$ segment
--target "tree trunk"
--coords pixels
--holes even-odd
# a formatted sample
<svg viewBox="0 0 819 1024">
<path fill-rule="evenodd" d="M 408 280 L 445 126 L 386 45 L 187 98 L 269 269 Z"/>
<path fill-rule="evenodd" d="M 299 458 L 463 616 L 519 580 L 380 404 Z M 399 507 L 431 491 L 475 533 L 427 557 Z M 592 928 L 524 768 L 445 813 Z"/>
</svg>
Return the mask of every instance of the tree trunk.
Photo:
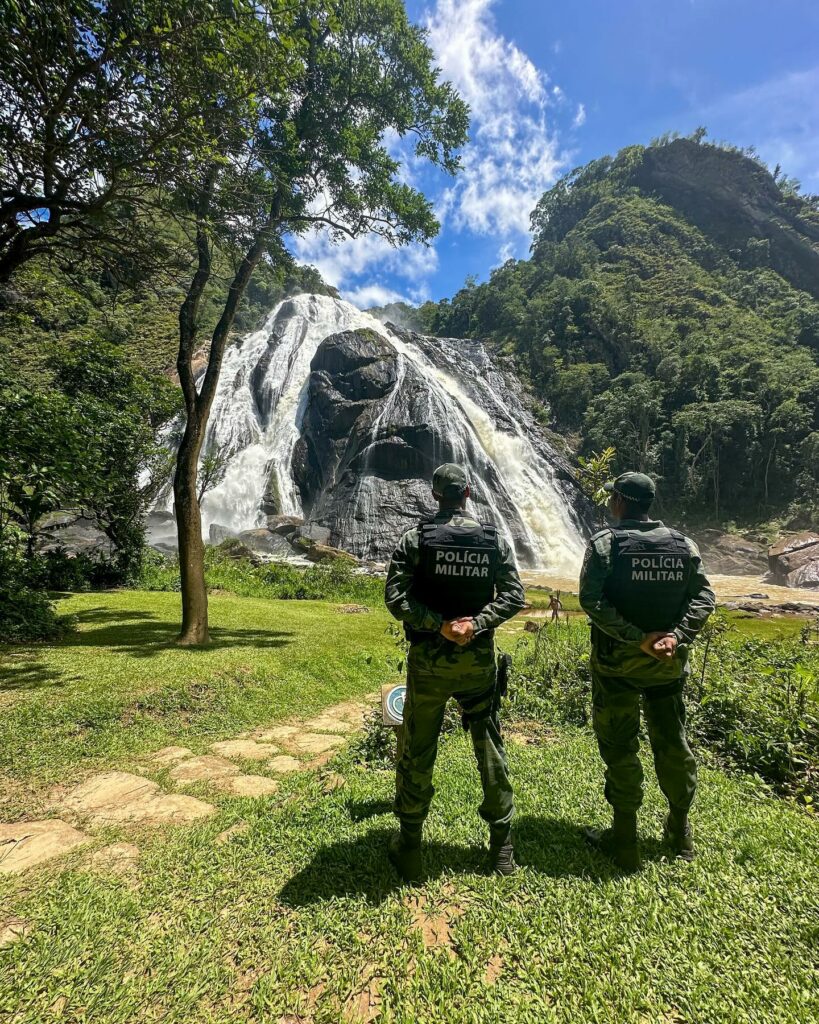
<svg viewBox="0 0 819 1024">
<path fill-rule="evenodd" d="M 177 368 L 186 408 L 186 427 L 178 453 L 174 481 L 175 509 L 179 550 L 183 620 L 177 644 L 191 646 L 209 643 L 207 593 L 204 570 L 204 551 L 197 483 L 198 465 L 211 407 L 215 396 L 224 351 L 239 303 L 245 292 L 253 271 L 268 245 L 279 215 L 281 200 L 277 194 L 273 200 L 268 221 L 258 232 L 240 264 L 229 287 L 224 309 L 212 335 L 206 370 L 197 393 L 192 367 L 192 356 L 196 338 L 198 309 L 202 295 L 211 275 L 210 236 L 202 210 L 206 211 L 217 171 L 212 168 L 207 178 L 197 225 L 198 266 L 180 313 L 180 344 L 177 361 Z"/>
<path fill-rule="evenodd" d="M 178 452 L 174 484 L 175 511 L 178 538 L 182 604 L 182 624 L 177 643 L 184 646 L 204 645 L 209 643 L 208 612 L 208 601 L 204 570 L 204 546 L 202 538 L 201 516 L 196 487 L 198 459 L 204 437 L 204 425 L 197 416 L 189 414 L 185 432 Z"/>
</svg>

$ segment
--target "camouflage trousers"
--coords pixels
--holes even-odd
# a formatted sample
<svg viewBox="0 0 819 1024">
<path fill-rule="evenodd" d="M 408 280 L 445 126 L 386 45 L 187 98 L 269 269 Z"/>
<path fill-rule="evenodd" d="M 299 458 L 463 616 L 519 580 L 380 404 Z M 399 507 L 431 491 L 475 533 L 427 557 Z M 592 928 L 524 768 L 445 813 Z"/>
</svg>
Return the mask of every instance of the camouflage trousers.
<svg viewBox="0 0 819 1024">
<path fill-rule="evenodd" d="M 399 733 L 395 812 L 402 824 L 419 826 L 426 818 L 434 792 L 432 777 L 446 704 L 451 697 L 457 700 L 467 714 L 470 734 L 483 789 L 483 799 L 478 813 L 490 826 L 491 834 L 496 841 L 507 837 L 514 810 L 513 796 L 497 711 L 494 707 L 495 655 L 491 637 L 480 637 L 463 648 L 438 636 L 411 644 L 407 665 L 407 694 L 404 710 L 404 724 Z"/>
<path fill-rule="evenodd" d="M 601 676 L 595 673 L 592 680 L 593 725 L 600 753 L 605 765 L 605 797 L 615 811 L 632 812 L 641 806 L 644 790 L 643 770 L 638 756 L 641 700 L 659 785 L 673 813 L 686 814 L 694 800 L 697 779 L 696 764 L 685 734 L 685 710 L 682 696 L 683 678 L 670 683 L 650 684 L 626 678 Z"/>
</svg>

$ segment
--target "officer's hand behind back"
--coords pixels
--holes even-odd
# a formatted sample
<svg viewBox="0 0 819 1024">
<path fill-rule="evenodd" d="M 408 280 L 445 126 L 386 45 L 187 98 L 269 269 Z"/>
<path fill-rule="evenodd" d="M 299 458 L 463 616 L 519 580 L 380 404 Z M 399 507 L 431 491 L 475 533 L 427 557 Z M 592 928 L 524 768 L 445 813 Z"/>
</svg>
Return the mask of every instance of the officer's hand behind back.
<svg viewBox="0 0 819 1024">
<path fill-rule="evenodd" d="M 676 652 L 677 640 L 674 635 L 664 632 L 650 632 L 645 635 L 639 647 L 643 652 L 660 661 L 664 661 L 674 656 Z"/>
</svg>

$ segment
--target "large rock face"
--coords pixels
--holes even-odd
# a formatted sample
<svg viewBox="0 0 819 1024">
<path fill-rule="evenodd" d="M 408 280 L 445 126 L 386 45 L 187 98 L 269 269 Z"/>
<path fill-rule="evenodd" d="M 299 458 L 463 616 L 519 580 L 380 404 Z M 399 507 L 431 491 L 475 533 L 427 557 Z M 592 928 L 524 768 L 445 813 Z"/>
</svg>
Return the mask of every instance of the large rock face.
<svg viewBox="0 0 819 1024">
<path fill-rule="evenodd" d="M 783 539 L 771 547 L 768 554 L 769 569 L 775 581 L 793 587 L 802 587 L 819 588 L 819 532 L 805 532 Z"/>
<path fill-rule="evenodd" d="M 767 564 L 765 547 L 761 544 L 736 535 L 724 533 L 716 529 L 706 529 L 699 532 L 695 538 L 700 547 L 707 573 L 725 575 L 760 575 L 765 571 Z"/>
<path fill-rule="evenodd" d="M 454 400 L 450 406 L 430 391 L 430 382 L 419 366 L 374 332 L 365 329 L 334 334 L 320 345 L 312 361 L 302 435 L 294 450 L 293 475 L 299 488 L 305 517 L 329 531 L 328 542 L 363 557 L 387 558 L 401 533 L 435 510 L 429 483 L 434 469 L 443 462 L 454 461 L 481 467 L 473 478 L 472 499 L 476 513 L 488 521 L 496 521 L 500 512 L 522 561 L 536 564 L 538 552 L 503 479 L 469 431 L 460 427 Z M 459 365 L 444 366 L 446 345 L 390 328 L 404 343 L 421 347 L 438 368 L 458 374 L 468 399 L 469 384 L 491 369 L 498 377 L 491 385 L 497 391 L 502 381 L 480 345 L 458 342 Z M 499 403 L 498 418 L 525 417 L 517 398 L 510 393 Z"/>
<path fill-rule="evenodd" d="M 798 287 L 819 299 L 819 219 L 810 219 L 801 213 L 798 205 L 788 201 L 765 169 L 751 160 L 731 160 L 730 175 L 726 175 L 726 156 L 720 148 L 698 145 L 691 140 L 679 139 L 668 145 L 647 148 L 635 178 L 636 184 L 649 194 L 656 195 L 683 212 L 689 220 L 728 248 L 743 248 L 749 239 L 767 238 L 770 266 Z"/>
</svg>

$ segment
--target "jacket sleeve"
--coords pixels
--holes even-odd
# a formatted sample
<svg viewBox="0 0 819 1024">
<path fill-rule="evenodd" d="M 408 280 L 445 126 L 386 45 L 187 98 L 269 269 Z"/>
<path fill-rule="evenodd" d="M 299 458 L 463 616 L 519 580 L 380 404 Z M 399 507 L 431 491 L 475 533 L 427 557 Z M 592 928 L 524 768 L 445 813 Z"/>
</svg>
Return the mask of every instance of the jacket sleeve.
<svg viewBox="0 0 819 1024">
<path fill-rule="evenodd" d="M 644 635 L 642 630 L 625 619 L 604 594 L 604 584 L 611 570 L 611 538 L 610 534 L 589 542 L 581 571 L 579 589 L 579 599 L 581 606 L 596 627 L 606 634 L 621 642 L 639 645 Z"/>
<path fill-rule="evenodd" d="M 414 629 L 439 633 L 443 621 L 442 617 L 411 595 L 411 591 L 419 558 L 418 528 L 413 528 L 403 535 L 390 561 L 385 588 L 385 602 L 388 609 L 394 617 Z"/>
<path fill-rule="evenodd" d="M 681 618 L 674 630 L 674 634 L 679 644 L 689 645 L 693 643 L 697 635 L 715 609 L 715 595 L 703 568 L 700 553 L 694 542 L 686 538 L 692 556 L 693 570 L 690 577 L 687 603 L 685 604 Z"/>
<path fill-rule="evenodd" d="M 513 551 L 506 540 L 499 536 L 498 541 L 499 553 L 499 565 L 495 580 L 495 599 L 485 606 L 473 619 L 476 635 L 495 628 L 511 618 L 525 606 L 525 594 L 518 572 Z"/>
</svg>

